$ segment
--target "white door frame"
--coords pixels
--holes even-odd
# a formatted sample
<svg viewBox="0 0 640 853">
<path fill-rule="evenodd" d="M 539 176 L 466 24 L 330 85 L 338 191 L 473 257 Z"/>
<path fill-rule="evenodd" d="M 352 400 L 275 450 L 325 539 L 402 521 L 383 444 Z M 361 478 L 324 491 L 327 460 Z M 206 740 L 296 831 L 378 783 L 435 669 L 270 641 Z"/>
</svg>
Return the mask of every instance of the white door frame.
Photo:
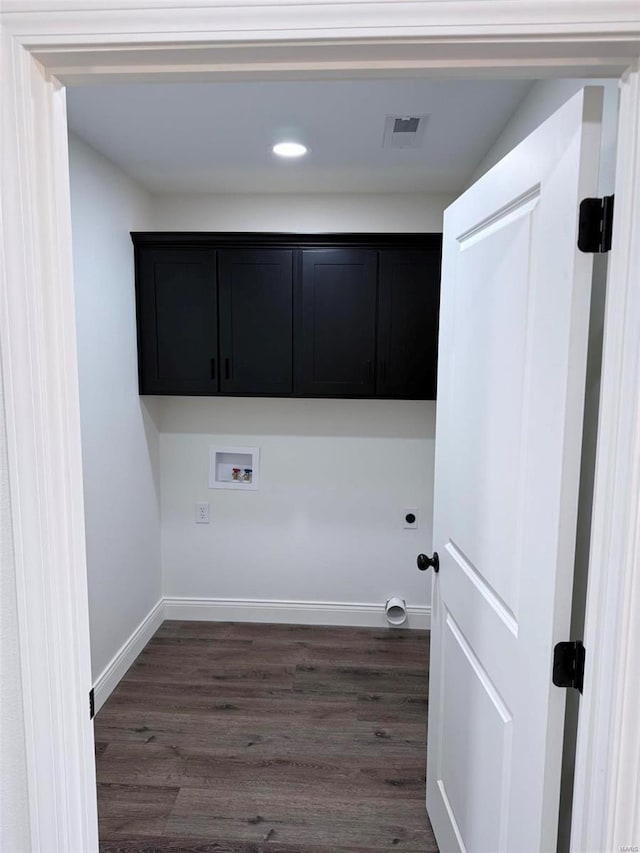
<svg viewBox="0 0 640 853">
<path fill-rule="evenodd" d="M 105 80 L 232 79 L 407 75 L 488 76 L 623 76 L 616 195 L 616 219 L 607 298 L 601 411 L 586 632 L 587 669 L 579 732 L 572 850 L 604 852 L 640 843 L 637 768 L 640 764 L 640 683 L 640 621 L 636 616 L 640 599 L 640 247 L 640 17 L 636 0 L 397 0 L 392 2 L 233 0 L 85 0 L 4 0 L 0 37 L 2 132 L 0 225 L 2 292 L 0 328 L 18 604 L 32 848 L 62 853 L 97 850 L 95 775 L 87 696 L 91 684 L 72 265 L 64 84 Z"/>
</svg>

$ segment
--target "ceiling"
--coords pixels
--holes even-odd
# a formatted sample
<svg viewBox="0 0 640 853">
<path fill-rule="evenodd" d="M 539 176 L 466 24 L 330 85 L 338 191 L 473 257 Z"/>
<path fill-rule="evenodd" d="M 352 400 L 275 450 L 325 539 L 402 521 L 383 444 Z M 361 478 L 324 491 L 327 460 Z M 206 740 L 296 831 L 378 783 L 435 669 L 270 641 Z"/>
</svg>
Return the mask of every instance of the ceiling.
<svg viewBox="0 0 640 853">
<path fill-rule="evenodd" d="M 69 128 L 152 192 L 274 193 L 295 192 L 447 192 L 462 189 L 531 85 L 531 81 L 390 79 L 282 82 L 245 82 L 111 85 L 68 89 Z M 422 146 L 417 149 L 382 148 L 386 115 L 429 115 Z M 280 160 L 271 151 L 273 144 L 285 138 L 305 143 L 311 150 L 300 160 Z"/>
</svg>

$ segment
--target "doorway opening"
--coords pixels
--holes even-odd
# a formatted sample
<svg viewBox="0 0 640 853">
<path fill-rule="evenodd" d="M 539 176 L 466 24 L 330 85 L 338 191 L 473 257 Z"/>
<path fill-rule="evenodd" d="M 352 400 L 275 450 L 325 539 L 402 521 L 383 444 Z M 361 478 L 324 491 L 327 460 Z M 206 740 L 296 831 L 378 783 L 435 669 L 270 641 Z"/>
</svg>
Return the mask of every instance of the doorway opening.
<svg viewBox="0 0 640 853">
<path fill-rule="evenodd" d="M 409 623 L 424 629 L 430 614 L 428 586 L 415 569 L 416 553 L 432 549 L 432 490 L 435 443 L 435 402 L 418 400 L 348 400 L 138 397 L 133 255 L 129 231 L 437 233 L 448 204 L 588 81 L 431 81 L 411 80 L 110 86 L 69 90 L 71 180 L 92 644 L 97 700 L 101 706 L 164 617 L 249 620 L 248 612 L 277 614 L 264 621 L 302 621 L 300 611 L 316 621 L 384 619 L 384 601 L 399 592 L 409 605 Z M 252 497 L 206 491 L 207 448 L 215 444 L 262 447 L 272 466 L 270 482 L 253 504 L 235 499 Z M 310 168 L 272 160 L 264 129 L 277 115 L 278 132 L 299 133 L 307 116 L 310 154 L 321 154 L 325 137 L 330 151 Z M 601 177 L 602 194 L 612 191 L 617 101 L 616 82 L 595 80 L 607 87 L 607 108 Z M 387 116 L 426 121 L 422 147 L 384 147 Z M 209 528 L 195 527 L 194 504 L 208 503 L 212 511 Z M 419 510 L 415 534 L 402 525 L 408 511 Z M 597 415 L 597 357 L 592 363 L 596 405 L 585 418 Z M 332 616 L 331 604 L 348 611 L 351 616 Z M 258 552 L 262 570 L 256 578 L 254 555 Z M 457 173 L 442 166 L 457 160 Z M 593 316 L 596 337 L 602 315 Z"/>
</svg>

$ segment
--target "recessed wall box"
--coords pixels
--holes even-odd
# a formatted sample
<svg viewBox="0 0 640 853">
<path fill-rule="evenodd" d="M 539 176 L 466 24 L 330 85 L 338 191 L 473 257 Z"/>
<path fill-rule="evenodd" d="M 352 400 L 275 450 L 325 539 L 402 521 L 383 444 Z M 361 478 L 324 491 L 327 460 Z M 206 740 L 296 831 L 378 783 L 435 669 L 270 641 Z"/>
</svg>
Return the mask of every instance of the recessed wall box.
<svg viewBox="0 0 640 853">
<path fill-rule="evenodd" d="M 240 490 L 257 490 L 259 486 L 259 448 L 253 447 L 210 446 L 209 453 L 209 488 Z"/>
</svg>

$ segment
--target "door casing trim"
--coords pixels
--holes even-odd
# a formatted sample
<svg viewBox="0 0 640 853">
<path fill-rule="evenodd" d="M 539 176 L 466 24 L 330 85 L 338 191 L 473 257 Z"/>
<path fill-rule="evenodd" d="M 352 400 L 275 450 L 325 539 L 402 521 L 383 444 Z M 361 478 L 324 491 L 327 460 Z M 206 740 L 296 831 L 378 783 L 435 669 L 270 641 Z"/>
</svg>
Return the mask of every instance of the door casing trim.
<svg viewBox="0 0 640 853">
<path fill-rule="evenodd" d="M 634 617 L 640 601 L 640 424 L 638 391 L 640 384 L 640 233 L 632 224 L 640 220 L 640 18 L 635 0 L 446 0 L 382 3 L 342 0 L 289 3 L 251 0 L 241 4 L 211 0 L 190 0 L 189 7 L 175 8 L 170 0 L 94 0 L 90 7 L 82 0 L 5 0 L 0 20 L 3 154 L 1 163 L 2 305 L 0 324 L 12 526 L 17 590 L 32 849 L 97 851 L 95 772 L 88 695 L 91 683 L 71 242 L 65 84 L 139 80 L 287 79 L 406 75 L 489 76 L 622 76 L 615 224 L 606 313 L 601 409 L 586 630 L 587 668 L 579 731 L 572 847 L 577 852 L 618 849 L 619 845 L 638 843 L 637 806 L 627 792 L 635 791 L 640 760 L 639 694 L 640 620 Z"/>
</svg>

